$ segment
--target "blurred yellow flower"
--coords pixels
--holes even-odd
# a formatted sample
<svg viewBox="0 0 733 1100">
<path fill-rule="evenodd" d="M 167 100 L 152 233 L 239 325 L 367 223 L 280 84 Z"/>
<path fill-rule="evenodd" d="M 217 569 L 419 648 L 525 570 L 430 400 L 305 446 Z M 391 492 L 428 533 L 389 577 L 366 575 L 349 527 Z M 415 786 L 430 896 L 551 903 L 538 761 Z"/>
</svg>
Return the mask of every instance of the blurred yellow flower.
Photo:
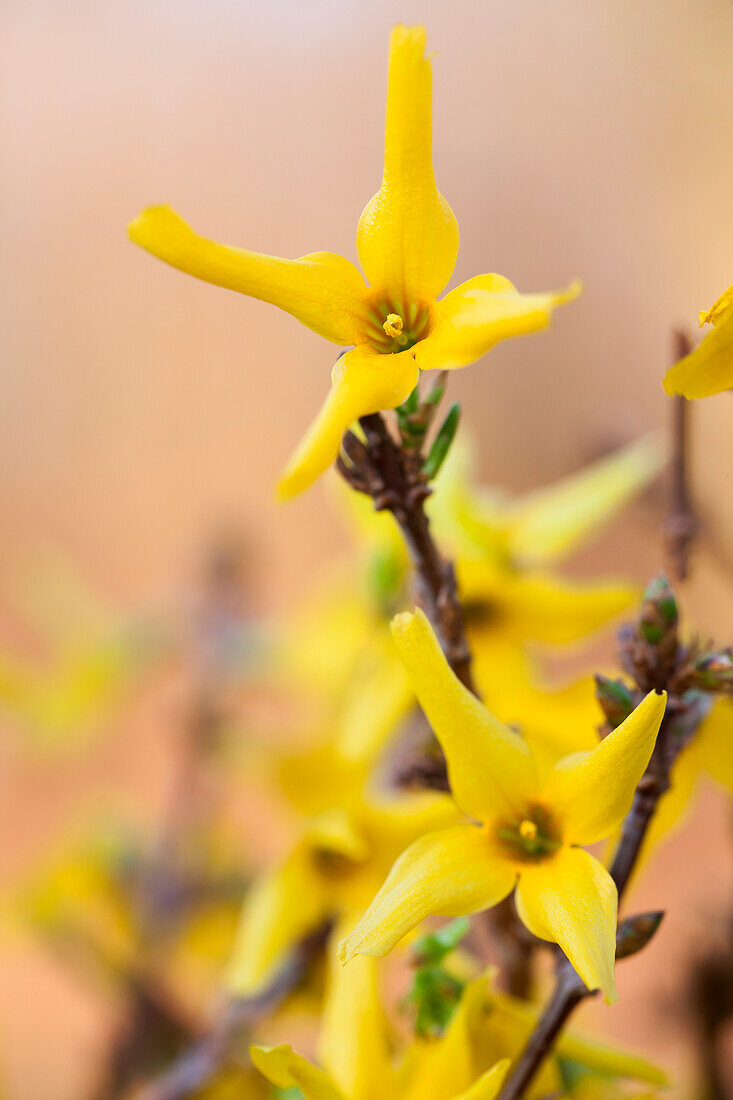
<svg viewBox="0 0 733 1100">
<path fill-rule="evenodd" d="M 353 263 L 334 253 L 316 252 L 292 261 L 221 245 L 199 236 L 166 205 L 147 208 L 129 227 L 131 239 L 162 260 L 201 279 L 271 303 L 283 309 L 324 338 L 340 345 L 356 345 L 339 358 L 332 372 L 332 388 L 318 416 L 292 458 L 279 484 L 280 498 L 290 498 L 308 487 L 336 457 L 343 432 L 360 416 L 392 408 L 404 401 L 417 383 L 419 370 L 460 368 L 477 360 L 500 340 L 546 327 L 554 307 L 575 297 L 580 289 L 575 284 L 561 292 L 522 295 L 505 277 L 488 273 L 469 280 L 437 300 L 452 275 L 458 253 L 459 233 L 455 216 L 435 185 L 431 149 L 431 65 L 425 54 L 426 29 L 397 25 L 391 37 L 383 182 L 361 215 L 357 232 L 357 253 L 369 286 Z"/>
<path fill-rule="evenodd" d="M 699 316 L 700 324 L 710 323 L 714 326 L 696 349 L 675 364 L 667 373 L 664 379 L 664 390 L 671 395 L 677 394 L 689 399 L 703 398 L 733 388 L 733 285 L 731 285 L 707 311 L 701 311 Z"/>
<path fill-rule="evenodd" d="M 579 845 L 590 845 L 611 835 L 630 808 L 634 790 L 649 761 L 666 705 L 666 695 L 650 693 L 631 716 L 590 752 L 572 754 L 557 763 L 543 784 L 539 781 L 530 748 L 515 732 L 502 724 L 455 678 L 423 613 L 397 615 L 393 625 L 395 639 L 421 705 L 445 751 L 451 788 L 461 810 L 480 825 L 464 823 L 422 837 L 400 856 L 357 928 L 340 944 L 343 962 L 358 954 L 384 955 L 427 915 L 455 916 L 474 913 L 495 905 L 515 889 L 518 913 L 529 930 L 540 938 L 558 943 L 589 989 L 601 989 L 609 1003 L 616 999 L 614 971 L 617 906 L 617 890 L 606 868 Z"/>
</svg>

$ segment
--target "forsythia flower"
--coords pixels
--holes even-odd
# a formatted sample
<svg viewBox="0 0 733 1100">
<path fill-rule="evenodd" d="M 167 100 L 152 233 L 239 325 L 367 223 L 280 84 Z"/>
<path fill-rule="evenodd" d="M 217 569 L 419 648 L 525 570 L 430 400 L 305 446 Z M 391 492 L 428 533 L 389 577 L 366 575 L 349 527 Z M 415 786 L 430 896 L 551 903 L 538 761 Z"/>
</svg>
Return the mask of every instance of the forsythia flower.
<svg viewBox="0 0 733 1100">
<path fill-rule="evenodd" d="M 500 340 L 546 327 L 554 307 L 577 296 L 576 285 L 561 293 L 520 294 L 506 278 L 495 274 L 477 275 L 437 300 L 451 277 L 458 253 L 459 233 L 455 216 L 435 185 L 431 151 L 431 66 L 425 55 L 425 28 L 396 26 L 391 37 L 383 182 L 361 216 L 357 232 L 357 252 L 369 286 L 355 266 L 340 255 L 319 251 L 292 261 L 222 245 L 200 237 L 168 206 L 149 207 L 129 226 L 131 239 L 169 264 L 204 280 L 274 304 L 323 337 L 339 345 L 356 345 L 340 357 L 332 371 L 332 388 L 318 416 L 293 457 L 278 487 L 281 498 L 292 497 L 309 486 L 337 456 L 342 434 L 360 416 L 392 408 L 404 401 L 417 383 L 419 370 L 460 368 L 477 360 Z"/>
<path fill-rule="evenodd" d="M 611 835 L 630 808 L 634 790 L 649 761 L 666 705 L 666 695 L 650 693 L 629 717 L 590 752 L 574 754 L 558 762 L 544 783 L 539 783 L 529 746 L 512 730 L 502 725 L 454 676 L 423 613 L 397 615 L 393 625 L 394 636 L 420 703 L 446 753 L 451 790 L 461 810 L 481 825 L 463 823 L 423 837 L 401 855 L 357 928 L 341 943 L 341 958 L 346 962 L 357 954 L 384 955 L 427 915 L 455 916 L 474 913 L 495 905 L 514 890 L 519 915 L 529 930 L 539 938 L 558 943 L 588 988 L 602 990 L 608 1003 L 616 999 L 614 968 L 618 892 L 606 868 L 578 844 L 593 844 Z"/>
<path fill-rule="evenodd" d="M 664 390 L 671 395 L 678 394 L 690 399 L 702 398 L 733 388 L 733 284 L 716 301 L 709 310 L 699 312 L 700 325 L 711 323 L 714 327 L 695 350 L 675 364 L 667 373 L 664 379 Z"/>
</svg>

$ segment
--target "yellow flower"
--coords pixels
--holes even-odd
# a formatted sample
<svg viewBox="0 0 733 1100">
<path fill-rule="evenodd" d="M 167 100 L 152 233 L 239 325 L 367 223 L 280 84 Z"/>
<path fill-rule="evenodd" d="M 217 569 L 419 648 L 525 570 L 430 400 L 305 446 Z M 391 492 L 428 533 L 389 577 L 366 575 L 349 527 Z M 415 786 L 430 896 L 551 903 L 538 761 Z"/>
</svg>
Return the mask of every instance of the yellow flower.
<svg viewBox="0 0 733 1100">
<path fill-rule="evenodd" d="M 474 913 L 495 905 L 515 889 L 518 913 L 529 930 L 539 938 L 558 943 L 589 989 L 601 989 L 609 1003 L 616 999 L 614 972 L 617 890 L 606 868 L 579 845 L 590 845 L 609 836 L 628 812 L 636 786 L 650 758 L 666 704 L 666 696 L 650 693 L 633 714 L 591 752 L 573 754 L 557 763 L 544 783 L 539 782 L 529 746 L 514 731 L 503 725 L 453 676 L 425 616 L 421 612 L 396 616 L 393 626 L 396 641 L 419 700 L 446 754 L 451 788 L 460 809 L 480 825 L 464 823 L 422 837 L 402 854 L 356 929 L 340 944 L 343 962 L 358 954 L 384 955 L 427 915 L 455 916 Z"/>
<path fill-rule="evenodd" d="M 679 394 L 688 399 L 700 398 L 716 394 L 733 388 L 733 284 L 716 301 L 708 311 L 701 311 L 699 316 L 700 324 L 710 323 L 714 326 L 696 349 L 675 364 L 667 373 L 664 379 L 664 389 L 669 395 Z"/>
<path fill-rule="evenodd" d="M 441 1037 L 417 1037 L 393 1054 L 389 1022 L 380 999 L 377 968 L 374 959 L 358 958 L 347 968 L 338 967 L 332 957 L 318 1052 L 319 1069 L 286 1045 L 251 1049 L 254 1065 L 279 1088 L 299 1087 L 308 1100 L 445 1100 L 459 1096 L 464 1100 L 485 1100 L 496 1095 L 511 1061 L 518 1057 L 537 1019 L 537 1007 L 501 994 L 492 989 L 491 972 L 468 982 L 450 1023 Z M 589 1073 L 602 1075 L 605 1079 L 632 1078 L 654 1085 L 666 1084 L 666 1075 L 656 1066 L 630 1052 L 614 1049 L 569 1031 L 559 1038 L 555 1056 L 548 1058 L 528 1093 L 530 1099 L 553 1094 L 563 1087 L 557 1059 L 571 1059 Z"/>
<path fill-rule="evenodd" d="M 316 252 L 292 261 L 222 245 L 199 236 L 168 206 L 149 207 L 129 226 L 131 239 L 170 265 L 204 280 L 274 304 L 329 341 L 355 347 L 340 357 L 332 372 L 332 388 L 318 416 L 295 453 L 278 487 L 281 498 L 290 498 L 306 488 L 335 460 L 343 432 L 360 416 L 392 408 L 404 401 L 417 383 L 419 370 L 460 368 L 474 362 L 501 339 L 545 328 L 554 307 L 578 295 L 577 285 L 558 293 L 520 294 L 508 280 L 495 274 L 477 275 L 437 300 L 453 273 L 460 237 L 455 216 L 435 185 L 431 152 L 431 65 L 425 54 L 425 28 L 395 26 L 391 38 L 383 182 L 361 216 L 357 232 L 357 253 L 369 286 L 353 263 L 334 253 Z"/>
</svg>

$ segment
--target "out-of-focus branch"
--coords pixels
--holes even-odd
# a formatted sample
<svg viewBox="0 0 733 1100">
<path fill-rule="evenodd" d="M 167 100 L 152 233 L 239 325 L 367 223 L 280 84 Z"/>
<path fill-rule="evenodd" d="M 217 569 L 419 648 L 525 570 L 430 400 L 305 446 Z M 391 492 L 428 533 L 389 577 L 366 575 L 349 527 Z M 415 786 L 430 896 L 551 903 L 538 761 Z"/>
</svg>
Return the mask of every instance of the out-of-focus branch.
<svg viewBox="0 0 733 1100">
<path fill-rule="evenodd" d="M 302 941 L 293 952 L 267 988 L 255 997 L 230 1000 L 215 1024 L 205 1036 L 195 1043 L 161 1075 L 134 1094 L 134 1100 L 184 1100 L 194 1095 L 231 1061 L 239 1044 L 262 1018 L 274 1011 L 303 980 L 312 961 L 322 951 L 329 929 L 324 927 Z"/>
<path fill-rule="evenodd" d="M 672 402 L 672 450 L 670 464 L 671 485 L 670 490 L 670 509 L 663 531 L 666 551 L 674 578 L 680 582 L 688 578 L 691 546 L 699 529 L 699 522 L 692 505 L 689 483 L 690 423 L 691 403 L 681 396 L 675 396 Z M 684 358 L 692 351 L 692 344 L 687 334 L 681 330 L 674 332 L 674 361 Z"/>
<path fill-rule="evenodd" d="M 432 536 L 423 504 L 432 491 L 423 470 L 424 459 L 419 450 L 402 446 L 393 439 L 381 414 L 377 413 L 360 419 L 366 442 L 349 432 L 343 439 L 343 454 L 337 462 L 339 471 L 349 484 L 372 498 L 376 511 L 390 511 L 400 527 L 415 570 L 417 595 L 436 631 L 451 668 L 466 687 L 475 692 L 471 669 L 471 655 L 466 638 L 463 614 L 452 563 L 442 557 Z"/>
</svg>

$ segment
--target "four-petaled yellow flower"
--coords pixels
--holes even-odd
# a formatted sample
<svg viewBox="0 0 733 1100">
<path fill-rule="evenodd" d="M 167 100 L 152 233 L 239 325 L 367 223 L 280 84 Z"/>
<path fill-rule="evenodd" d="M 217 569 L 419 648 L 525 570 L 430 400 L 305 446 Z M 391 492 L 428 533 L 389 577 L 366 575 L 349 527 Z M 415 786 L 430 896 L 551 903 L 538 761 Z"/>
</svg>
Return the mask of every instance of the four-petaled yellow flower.
<svg viewBox="0 0 733 1100">
<path fill-rule="evenodd" d="M 689 399 L 701 398 L 733 389 L 733 284 L 716 301 L 709 310 L 699 312 L 700 325 L 711 323 L 714 327 L 695 350 L 675 364 L 667 373 L 664 379 L 664 390 L 671 395 L 677 394 Z"/>
<path fill-rule="evenodd" d="M 495 905 L 514 890 L 519 916 L 532 933 L 542 939 L 558 943 L 589 989 L 601 989 L 609 1003 L 616 999 L 614 970 L 618 891 L 606 868 L 583 848 L 611 835 L 630 808 L 634 791 L 649 761 L 664 712 L 666 695 L 650 693 L 628 719 L 589 752 L 577 753 L 560 760 L 543 783 L 538 778 L 530 749 L 518 734 L 498 721 L 454 676 L 423 613 L 397 615 L 393 623 L 394 636 L 419 701 L 445 751 L 451 789 L 460 808 L 479 825 L 464 823 L 423 836 L 400 856 L 357 928 L 340 944 L 344 963 L 357 954 L 384 955 L 427 915 L 455 916 L 474 913 Z"/>
<path fill-rule="evenodd" d="M 290 498 L 306 488 L 335 460 L 343 432 L 360 416 L 392 408 L 404 401 L 417 383 L 419 370 L 460 368 L 474 362 L 501 339 L 545 328 L 553 308 L 577 295 L 577 285 L 559 293 L 520 294 L 506 278 L 495 274 L 477 275 L 437 300 L 452 275 L 458 253 L 459 233 L 455 216 L 435 185 L 431 151 L 431 67 L 425 55 L 425 28 L 397 26 L 392 31 L 387 106 L 383 184 L 362 213 L 357 232 L 357 252 L 369 286 L 353 263 L 334 253 L 316 252 L 292 261 L 223 245 L 201 238 L 168 206 L 149 207 L 129 226 L 131 239 L 170 265 L 204 280 L 274 304 L 329 341 L 354 347 L 341 356 L 332 371 L 332 388 L 318 416 L 295 453 L 278 487 L 281 498 Z"/>
</svg>

